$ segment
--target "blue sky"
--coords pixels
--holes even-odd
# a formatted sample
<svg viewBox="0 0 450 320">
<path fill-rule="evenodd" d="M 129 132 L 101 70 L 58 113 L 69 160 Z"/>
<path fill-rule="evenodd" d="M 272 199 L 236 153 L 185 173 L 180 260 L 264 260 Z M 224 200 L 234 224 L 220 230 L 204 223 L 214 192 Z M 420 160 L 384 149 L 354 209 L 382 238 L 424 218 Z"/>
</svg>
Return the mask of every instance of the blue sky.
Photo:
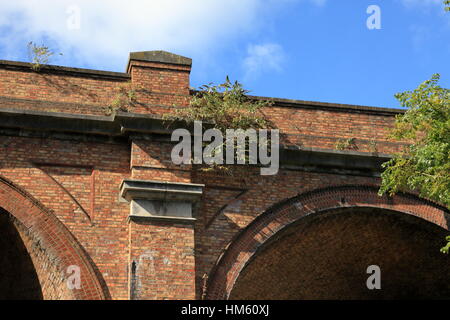
<svg viewBox="0 0 450 320">
<path fill-rule="evenodd" d="M 51 64 L 115 71 L 124 71 L 129 51 L 165 50 L 193 58 L 191 85 L 197 87 L 206 83 L 223 81 L 228 74 L 232 80 L 238 80 L 255 95 L 295 99 L 389 107 L 399 107 L 393 95 L 397 92 L 412 89 L 435 73 L 442 73 L 441 85 L 450 88 L 450 13 L 445 13 L 441 0 L 231 0 L 224 1 L 208 0 L 107 0 L 16 0 L 2 3 L 0 10 L 0 59 L 25 61 L 29 60 L 26 46 L 29 41 L 48 45 L 56 52 L 62 52 L 63 56 L 55 55 Z M 365 24 L 370 15 L 366 12 L 369 5 L 377 5 L 381 10 L 381 29 L 369 30 Z"/>
</svg>

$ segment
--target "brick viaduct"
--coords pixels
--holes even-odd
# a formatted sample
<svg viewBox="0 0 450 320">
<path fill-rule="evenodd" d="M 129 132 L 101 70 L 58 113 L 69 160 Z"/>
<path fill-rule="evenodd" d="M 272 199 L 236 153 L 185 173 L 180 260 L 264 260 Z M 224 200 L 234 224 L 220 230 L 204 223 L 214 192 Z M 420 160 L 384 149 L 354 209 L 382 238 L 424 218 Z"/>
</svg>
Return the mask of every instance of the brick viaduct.
<svg viewBox="0 0 450 320">
<path fill-rule="evenodd" d="M 404 145 L 388 141 L 386 136 L 400 110 L 393 109 L 278 99 L 263 112 L 283 133 L 279 174 L 261 177 L 258 167 L 237 165 L 233 175 L 198 170 L 188 165 L 177 166 L 170 161 L 170 152 L 174 144 L 170 139 L 171 130 L 161 119 L 174 108 L 186 106 L 192 93 L 189 84 L 191 59 L 160 51 L 131 53 L 126 73 L 120 73 L 44 65 L 38 73 L 27 63 L 0 60 L 0 299 L 288 299 L 335 298 L 339 299 L 450 298 L 449 262 L 439 250 L 449 229 L 449 211 L 442 206 L 412 194 L 379 197 L 377 193 L 381 164 Z M 109 108 L 119 88 L 130 82 L 136 87 L 137 98 L 126 111 L 111 112 Z M 367 290 L 368 265 L 379 265 L 382 272 L 382 290 Z M 81 287 L 68 289 L 69 265 L 80 269 Z M 351 141 L 345 150 L 335 150 L 336 142 Z"/>
</svg>

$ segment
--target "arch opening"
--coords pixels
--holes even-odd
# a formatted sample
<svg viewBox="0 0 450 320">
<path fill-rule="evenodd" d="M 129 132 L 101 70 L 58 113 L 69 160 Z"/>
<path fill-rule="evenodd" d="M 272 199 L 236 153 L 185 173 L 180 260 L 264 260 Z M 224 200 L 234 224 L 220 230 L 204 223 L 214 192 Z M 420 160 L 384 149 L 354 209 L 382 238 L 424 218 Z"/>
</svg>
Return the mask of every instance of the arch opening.
<svg viewBox="0 0 450 320">
<path fill-rule="evenodd" d="M 408 193 L 399 193 L 392 197 L 378 195 L 378 185 L 344 185 L 312 190 L 273 205 L 234 237 L 216 263 L 209 276 L 205 295 L 206 299 L 363 299 L 421 298 L 425 297 L 450 298 L 448 257 L 439 251 L 450 228 L 450 213 L 448 209 L 436 203 Z M 379 263 L 388 290 L 371 291 L 368 295 L 366 282 L 370 275 L 366 273 L 367 267 Z M 296 235 L 296 240 L 287 241 Z"/>
<path fill-rule="evenodd" d="M 24 242 L 24 235 L 17 229 L 17 224 L 8 213 L 0 209 L 0 296 L 0 300 L 43 300 L 43 295 L 41 285 L 31 257 Z"/>
<path fill-rule="evenodd" d="M 16 234 L 9 240 L 0 233 L 3 241 L 1 254 L 14 247 L 23 249 L 8 253 L 9 257 L 14 260 L 32 273 L 32 265 L 39 281 L 43 300 L 101 300 L 109 298 L 107 289 L 102 278 L 88 254 L 69 230 L 57 217 L 54 213 L 28 193 L 4 177 L 0 176 L 0 214 L 2 214 L 2 221 L 7 216 L 10 221 L 3 221 L 4 231 L 10 233 L 18 232 L 19 238 Z M 81 287 L 75 288 L 68 285 L 69 271 L 73 266 L 78 267 Z M 36 287 L 34 295 L 23 299 L 40 298 L 36 276 L 33 275 L 32 285 L 28 284 L 22 287 Z M 7 275 L 0 278 L 5 284 L 5 288 L 10 288 L 12 279 Z M 4 289 L 7 295 L 4 299 L 16 299 L 16 292 L 12 292 L 11 289 Z M 5 262 L 5 268 L 13 269 L 11 262 Z M 26 250 L 29 256 L 25 255 Z"/>
<path fill-rule="evenodd" d="M 313 299 L 450 299 L 450 267 L 448 257 L 438 252 L 444 238 L 447 233 L 445 229 L 416 217 L 384 209 L 370 208 L 346 208 L 326 212 L 306 219 L 302 219 L 279 232 L 262 246 L 258 250 L 242 270 L 234 285 L 229 299 L 289 299 L 294 300 Z M 366 269 L 373 264 L 380 267 L 380 290 L 367 288 L 367 279 L 373 275 Z"/>
</svg>

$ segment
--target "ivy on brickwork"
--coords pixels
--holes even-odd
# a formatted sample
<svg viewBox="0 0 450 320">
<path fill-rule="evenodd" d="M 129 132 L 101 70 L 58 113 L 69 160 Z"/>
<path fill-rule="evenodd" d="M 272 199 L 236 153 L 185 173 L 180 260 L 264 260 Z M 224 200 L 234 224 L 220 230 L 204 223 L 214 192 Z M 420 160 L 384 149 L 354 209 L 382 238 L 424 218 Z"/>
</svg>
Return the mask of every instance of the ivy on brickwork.
<svg viewBox="0 0 450 320">
<path fill-rule="evenodd" d="M 437 84 L 440 78 L 439 74 L 435 74 L 431 79 L 421 84 L 417 89 L 397 94 L 396 97 L 402 106 L 407 108 L 405 113 L 397 116 L 394 129 L 391 134 L 391 139 L 407 141 L 410 143 L 402 152 L 395 154 L 393 158 L 383 165 L 382 182 L 380 194 L 388 193 L 392 195 L 399 191 L 416 190 L 422 196 L 439 202 L 450 208 L 450 89 L 442 88 Z M 442 248 L 442 252 L 448 253 L 450 248 L 450 242 L 446 247 Z"/>
<path fill-rule="evenodd" d="M 28 54 L 32 65 L 32 69 L 37 72 L 41 69 L 42 65 L 47 64 L 48 64 L 50 59 L 54 54 L 54 52 L 44 45 L 38 45 L 31 41 L 28 44 Z M 59 53 L 60 56 L 63 53 Z"/>
<path fill-rule="evenodd" d="M 376 140 L 374 139 L 370 139 L 368 146 L 369 152 L 376 153 L 378 153 L 378 144 Z"/>
<path fill-rule="evenodd" d="M 116 92 L 112 101 L 106 109 L 105 113 L 108 115 L 115 114 L 117 111 L 128 112 L 130 108 L 137 100 L 137 91 L 141 89 L 141 87 L 131 83 L 130 81 L 123 83 L 116 87 Z"/>
<path fill-rule="evenodd" d="M 220 130 L 224 137 L 227 129 L 240 129 L 244 130 L 251 129 L 268 129 L 272 127 L 270 123 L 262 112 L 262 108 L 273 105 L 273 101 L 253 99 L 248 96 L 249 91 L 244 89 L 242 84 L 237 81 L 231 82 L 227 75 L 225 82 L 217 85 L 211 84 L 200 86 L 198 92 L 191 98 L 189 106 L 185 108 L 177 108 L 173 114 L 166 115 L 164 119 L 177 120 L 183 120 L 190 124 L 196 121 L 202 121 L 206 123 L 211 123 L 213 128 Z M 202 170 L 217 169 L 226 171 L 230 168 L 220 165 L 212 165 L 207 168 Z M 221 153 L 222 148 L 226 142 L 214 150 Z M 261 142 L 259 143 L 268 143 L 269 141 Z"/>
<path fill-rule="evenodd" d="M 354 138 L 349 138 L 345 139 L 338 139 L 335 145 L 335 149 L 338 150 L 353 150 L 358 149 L 356 143 L 356 139 Z"/>
</svg>

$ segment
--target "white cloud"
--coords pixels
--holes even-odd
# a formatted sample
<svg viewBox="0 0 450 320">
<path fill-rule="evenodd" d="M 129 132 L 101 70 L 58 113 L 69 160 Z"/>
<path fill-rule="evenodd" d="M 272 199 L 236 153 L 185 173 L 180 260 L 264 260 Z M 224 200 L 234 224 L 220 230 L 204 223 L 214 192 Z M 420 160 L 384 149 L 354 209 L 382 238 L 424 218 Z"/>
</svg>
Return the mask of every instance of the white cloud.
<svg viewBox="0 0 450 320">
<path fill-rule="evenodd" d="M 275 7 L 297 2 L 302 0 L 230 0 L 224 1 L 210 0 L 71 0 L 16 0 L 1 2 L 0 14 L 0 59 L 17 59 L 18 52 L 22 52 L 29 41 L 43 42 L 63 53 L 63 57 L 59 58 L 62 62 L 69 61 L 78 65 L 86 64 L 100 68 L 109 68 L 113 66 L 125 66 L 127 54 L 132 51 L 155 50 L 161 49 L 187 55 L 208 55 L 214 50 L 218 50 L 228 42 L 252 32 L 264 26 L 264 20 L 269 17 Z M 80 9 L 80 28 L 75 30 L 67 27 L 69 19 L 73 18 L 74 7 Z M 314 5 L 323 5 L 326 0 L 307 0 Z"/>
<path fill-rule="evenodd" d="M 260 75 L 265 72 L 270 71 L 280 72 L 282 69 L 282 65 L 285 58 L 284 50 L 279 44 L 271 43 L 264 43 L 266 44 L 249 45 L 247 49 L 247 55 L 243 62 L 243 66 L 245 73 L 245 78 L 248 79 L 254 78 Z"/>
<path fill-rule="evenodd" d="M 189 51 L 196 50 L 207 50 L 209 46 L 240 33 L 248 31 L 256 24 L 257 14 L 263 9 L 259 0 L 230 0 L 226 2 L 221 1 L 181 0 L 148 1 L 130 0 L 99 0 L 95 1 L 81 0 L 70 1 L 64 0 L 16 0 L 2 3 L 0 11 L 0 26 L 9 27 L 8 34 L 0 40 L 0 46 L 6 46 L 13 51 L 26 44 L 29 40 L 43 38 L 58 45 L 59 49 L 76 61 L 104 62 L 104 58 L 125 62 L 128 52 L 157 49 Z M 67 12 L 68 8 L 75 5 L 80 8 L 80 29 L 74 30 L 67 29 L 67 21 L 70 16 Z"/>
</svg>

